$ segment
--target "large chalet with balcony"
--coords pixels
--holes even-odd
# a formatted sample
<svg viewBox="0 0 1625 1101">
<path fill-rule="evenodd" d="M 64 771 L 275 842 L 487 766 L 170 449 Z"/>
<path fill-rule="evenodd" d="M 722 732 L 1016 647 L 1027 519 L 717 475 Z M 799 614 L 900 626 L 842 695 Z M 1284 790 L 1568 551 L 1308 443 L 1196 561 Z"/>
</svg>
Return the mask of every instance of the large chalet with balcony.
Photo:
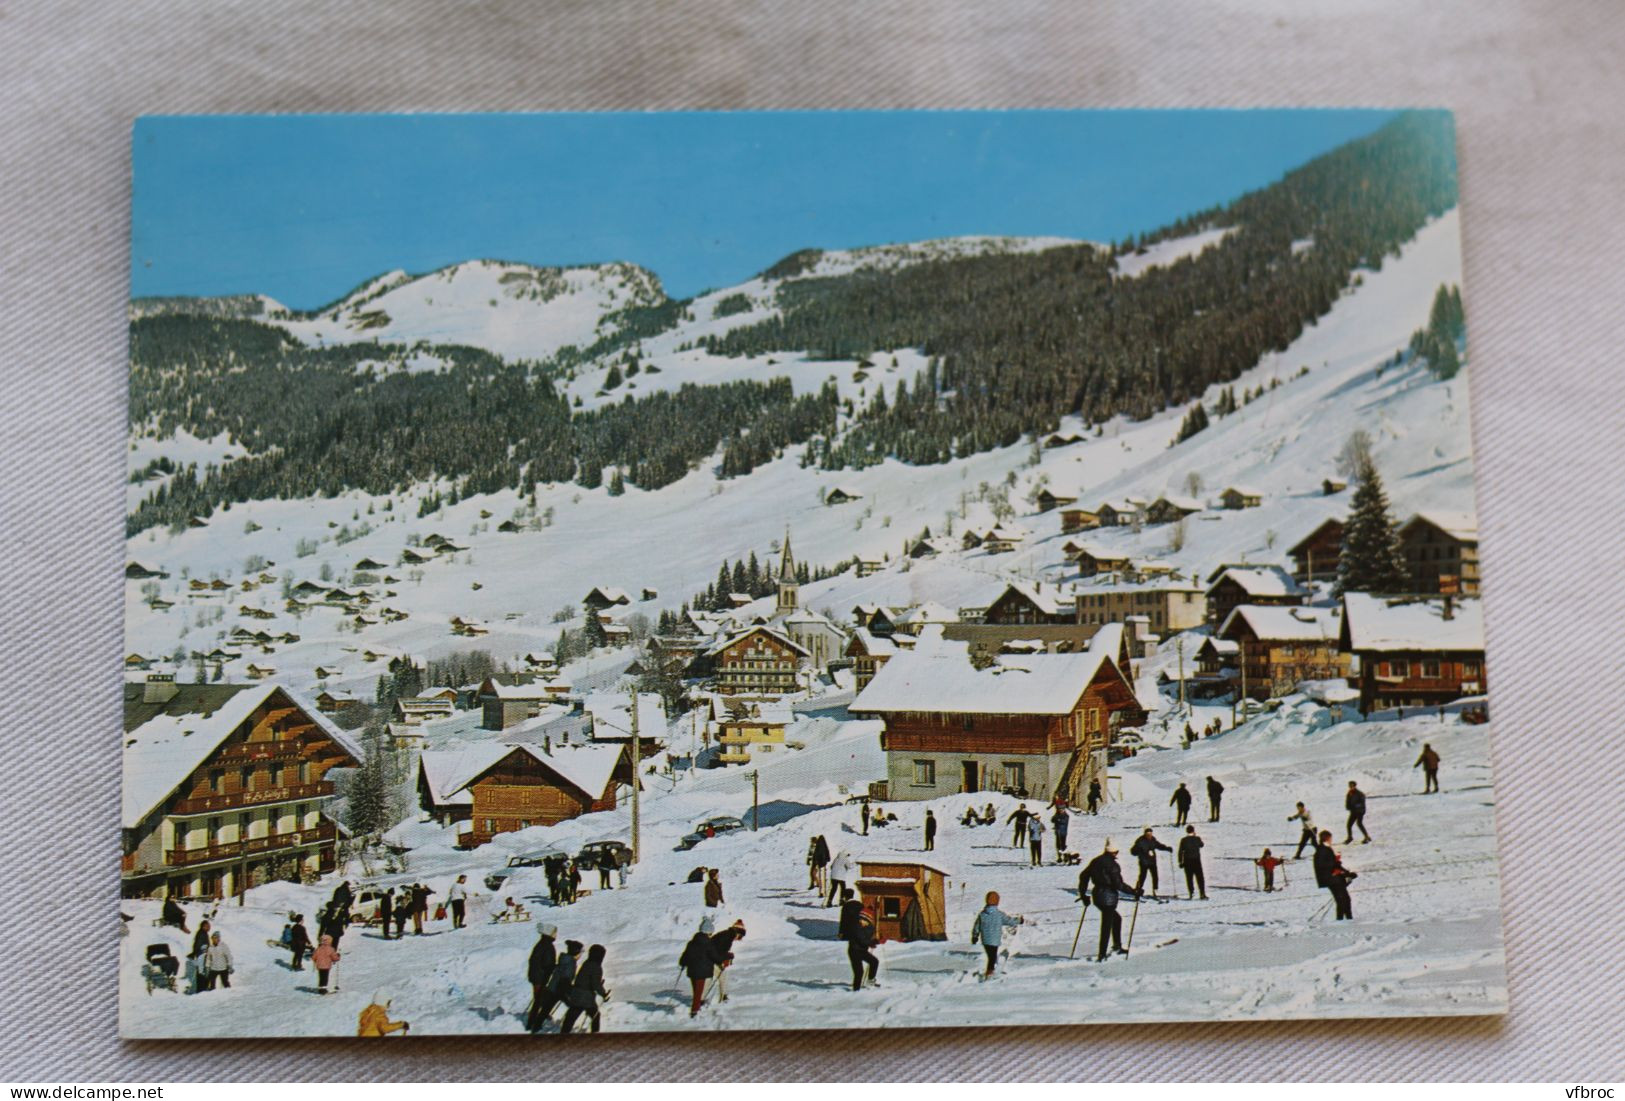
<svg viewBox="0 0 1625 1101">
<path fill-rule="evenodd" d="M 1235 691 L 1242 696 L 1262 700 L 1291 693 L 1301 681 L 1347 678 L 1349 659 L 1338 647 L 1341 618 L 1336 608 L 1242 605 L 1235 607 L 1218 630 L 1217 638 L 1237 643 Z"/>
<path fill-rule="evenodd" d="M 176 684 L 170 676 L 152 676 L 144 683 L 126 683 L 124 697 L 121 891 L 124 897 L 173 897 L 215 900 L 272 881 L 323 873 L 334 869 L 338 830 L 325 811 L 336 790 L 329 771 L 360 765 L 359 745 L 311 705 L 278 684 Z"/>
<path fill-rule="evenodd" d="M 1433 598 L 1388 598 L 1353 592 L 1345 594 L 1339 646 L 1359 660 L 1360 711 L 1364 714 L 1380 709 L 1434 706 L 1487 692 L 1482 606 L 1477 599 Z"/>
<path fill-rule="evenodd" d="M 717 642 L 707 654 L 715 674 L 715 692 L 732 696 L 776 696 L 794 693 L 801 687 L 800 669 L 811 657 L 809 651 L 783 633 L 765 626 L 754 626 Z"/>
<path fill-rule="evenodd" d="M 1429 511 L 1415 514 L 1399 528 L 1398 535 L 1413 591 L 1420 594 L 1447 594 L 1459 596 L 1477 596 L 1480 591 L 1477 517 L 1471 513 Z"/>
<path fill-rule="evenodd" d="M 422 807 L 443 823 L 466 823 L 468 828 L 459 832 L 458 845 L 466 849 L 486 843 L 499 833 L 551 825 L 592 812 L 615 809 L 618 789 L 633 782 L 627 744 L 549 745 L 500 743 L 480 745 L 461 750 L 424 752 L 420 758 L 418 785 Z"/>
<path fill-rule="evenodd" d="M 1293 562 L 1293 577 L 1301 584 L 1317 581 L 1335 581 L 1339 573 L 1344 532 L 1344 523 L 1335 517 L 1323 521 L 1291 548 L 1288 553 Z"/>
<path fill-rule="evenodd" d="M 848 709 L 853 713 L 883 719 L 882 747 L 887 757 L 889 799 L 921 800 L 996 789 L 1046 801 L 1058 794 L 1073 801 L 1093 778 L 1104 778 L 1107 746 L 1121 726 L 1143 723 L 1145 712 L 1111 654 L 1093 651 L 1065 654 L 1004 655 L 987 668 L 975 668 L 962 646 L 948 644 L 896 656 L 884 666 Z"/>
<path fill-rule="evenodd" d="M 1221 626 L 1234 608 L 1242 604 L 1292 606 L 1304 603 L 1307 593 L 1288 572 L 1278 565 L 1253 565 L 1241 564 L 1221 566 L 1208 576 L 1209 584 L 1206 592 L 1207 620 L 1211 626 Z"/>
</svg>

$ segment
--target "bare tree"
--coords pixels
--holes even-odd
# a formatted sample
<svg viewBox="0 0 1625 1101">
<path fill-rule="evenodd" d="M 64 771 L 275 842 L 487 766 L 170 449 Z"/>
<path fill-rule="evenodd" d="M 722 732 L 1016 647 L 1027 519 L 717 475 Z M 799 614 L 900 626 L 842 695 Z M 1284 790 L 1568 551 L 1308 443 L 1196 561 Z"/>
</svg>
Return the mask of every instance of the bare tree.
<svg viewBox="0 0 1625 1101">
<path fill-rule="evenodd" d="M 1373 464 L 1373 457 L 1372 453 L 1373 441 L 1369 433 L 1364 428 L 1356 428 L 1348 436 L 1335 460 L 1338 472 L 1346 478 L 1356 478 L 1360 472 Z"/>
</svg>

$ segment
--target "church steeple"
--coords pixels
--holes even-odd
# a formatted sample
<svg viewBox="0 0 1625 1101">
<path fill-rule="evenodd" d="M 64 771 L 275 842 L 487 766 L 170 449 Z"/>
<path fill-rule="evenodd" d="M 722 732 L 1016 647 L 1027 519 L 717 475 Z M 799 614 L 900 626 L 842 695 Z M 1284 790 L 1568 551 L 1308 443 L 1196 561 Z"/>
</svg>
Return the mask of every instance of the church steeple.
<svg viewBox="0 0 1625 1101">
<path fill-rule="evenodd" d="M 799 590 L 794 559 L 791 547 L 790 533 L 788 527 L 782 544 L 781 557 L 777 577 L 778 591 L 776 613 L 782 615 L 792 613 L 798 609 Z"/>
</svg>

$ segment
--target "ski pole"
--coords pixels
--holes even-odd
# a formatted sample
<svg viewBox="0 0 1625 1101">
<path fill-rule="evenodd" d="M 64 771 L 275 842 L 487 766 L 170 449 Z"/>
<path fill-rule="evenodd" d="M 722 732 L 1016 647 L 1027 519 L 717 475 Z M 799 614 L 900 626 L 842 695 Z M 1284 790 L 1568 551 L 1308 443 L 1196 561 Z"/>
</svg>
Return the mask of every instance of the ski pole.
<svg viewBox="0 0 1625 1101">
<path fill-rule="evenodd" d="M 1077 928 L 1071 950 L 1069 954 L 1069 959 L 1075 959 L 1076 951 L 1081 936 L 1081 932 L 1086 916 L 1088 905 L 1088 900 L 1086 895 L 1084 895 Z"/>
<path fill-rule="evenodd" d="M 1130 950 L 1132 946 L 1132 940 L 1137 919 L 1137 915 L 1141 900 L 1141 896 L 1137 895 L 1131 917 L 1131 921 L 1128 939 L 1125 947 Z"/>
</svg>

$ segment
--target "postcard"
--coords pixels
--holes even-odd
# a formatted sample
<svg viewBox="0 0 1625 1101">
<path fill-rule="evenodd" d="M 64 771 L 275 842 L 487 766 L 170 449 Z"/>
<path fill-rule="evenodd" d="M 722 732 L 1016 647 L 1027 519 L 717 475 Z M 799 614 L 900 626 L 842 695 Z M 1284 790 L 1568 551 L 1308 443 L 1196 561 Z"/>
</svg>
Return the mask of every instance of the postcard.
<svg viewBox="0 0 1625 1101">
<path fill-rule="evenodd" d="M 1441 110 L 1245 110 L 149 117 L 134 125 L 119 1007 L 127 1038 L 538 1034 L 1490 1015 L 1506 1009 L 1453 118 Z"/>
</svg>

